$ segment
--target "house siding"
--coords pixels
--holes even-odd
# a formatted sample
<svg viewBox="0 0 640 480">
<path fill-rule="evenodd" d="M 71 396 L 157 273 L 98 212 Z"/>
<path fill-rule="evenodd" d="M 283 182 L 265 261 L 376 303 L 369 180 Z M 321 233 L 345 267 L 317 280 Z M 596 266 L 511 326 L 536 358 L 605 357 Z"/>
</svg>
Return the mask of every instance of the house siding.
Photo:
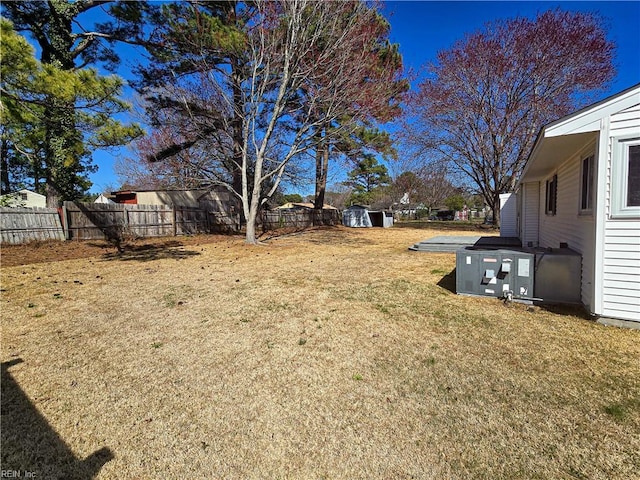
<svg viewBox="0 0 640 480">
<path fill-rule="evenodd" d="M 639 104 L 612 115 L 611 114 L 610 127 L 611 136 L 625 135 L 625 131 L 633 132 L 638 130 L 638 123 L 640 120 L 640 104 Z"/>
<path fill-rule="evenodd" d="M 19 191 L 4 195 L 1 197 L 7 202 L 7 206 L 12 207 L 35 208 L 46 208 L 46 196 L 24 189 Z M 26 196 L 26 198 L 22 197 Z"/>
<path fill-rule="evenodd" d="M 545 214 L 546 179 L 540 183 L 538 208 L 540 213 L 539 238 L 539 246 L 557 248 L 563 243 L 567 243 L 570 248 L 582 255 L 581 286 L 581 302 L 590 309 L 593 299 L 593 290 L 595 231 L 593 215 L 581 215 L 579 210 L 580 190 L 581 159 L 587 155 L 593 154 L 596 145 L 591 144 L 565 162 L 553 173 L 557 175 L 558 186 L 557 191 L 557 204 L 556 215 L 549 215 Z"/>
<path fill-rule="evenodd" d="M 530 182 L 523 185 L 521 193 L 522 204 L 521 207 L 522 214 L 521 221 L 521 240 L 523 245 L 535 247 L 539 246 L 539 239 L 538 222 L 540 203 L 540 182 Z"/>
<path fill-rule="evenodd" d="M 228 191 L 219 188 L 210 190 L 206 189 L 186 190 L 147 191 L 115 192 L 116 199 L 117 203 L 130 203 L 142 205 L 159 205 L 176 206 L 192 208 L 207 208 L 215 211 L 224 212 L 231 210 L 232 205 L 239 207 Z"/>
<path fill-rule="evenodd" d="M 517 202 L 517 196 L 513 193 L 508 193 L 506 194 L 500 194 L 500 236 L 507 237 L 517 237 L 518 233 Z"/>
<path fill-rule="evenodd" d="M 612 176 L 612 165 L 617 159 L 613 158 L 613 148 L 616 137 L 640 134 L 640 103 L 618 113 L 611 115 L 609 127 L 609 141 L 607 146 L 605 204 L 604 240 L 603 244 L 602 265 L 603 278 L 602 285 L 602 305 L 601 312 L 596 312 L 602 316 L 640 321 L 640 257 L 640 218 L 612 218 L 612 189 L 616 188 Z"/>
<path fill-rule="evenodd" d="M 176 205 L 192 207 L 198 207 L 198 196 L 202 195 L 203 191 L 188 191 L 141 191 L 137 192 L 137 203 L 147 205 Z"/>
</svg>

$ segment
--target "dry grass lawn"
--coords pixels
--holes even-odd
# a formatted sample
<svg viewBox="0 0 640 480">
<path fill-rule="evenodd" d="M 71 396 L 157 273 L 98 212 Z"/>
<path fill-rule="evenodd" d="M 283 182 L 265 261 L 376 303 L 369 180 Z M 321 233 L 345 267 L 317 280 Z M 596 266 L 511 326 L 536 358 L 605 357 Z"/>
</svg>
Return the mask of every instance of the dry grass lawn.
<svg viewBox="0 0 640 480">
<path fill-rule="evenodd" d="M 272 239 L 265 246 L 247 247 L 239 237 L 200 244 L 2 268 L 2 469 L 36 472 L 38 478 L 156 479 L 207 478 L 250 479 L 631 479 L 640 477 L 640 332 L 601 326 L 574 310 L 542 309 L 453 294 L 455 254 L 431 254 L 407 251 L 408 245 L 445 232 L 395 227 L 391 229 L 324 229 Z"/>
</svg>

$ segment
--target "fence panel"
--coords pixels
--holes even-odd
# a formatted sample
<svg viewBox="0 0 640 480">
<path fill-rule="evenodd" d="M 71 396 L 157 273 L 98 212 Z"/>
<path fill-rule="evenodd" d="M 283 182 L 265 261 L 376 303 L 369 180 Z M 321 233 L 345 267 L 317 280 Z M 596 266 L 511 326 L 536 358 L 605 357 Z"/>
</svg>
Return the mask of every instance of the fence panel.
<svg viewBox="0 0 640 480">
<path fill-rule="evenodd" d="M 64 202 L 64 209 L 66 213 L 68 238 L 72 240 L 83 240 L 113 238 L 124 230 L 126 223 L 125 206 L 122 204 L 95 204 L 76 202 Z"/>
<path fill-rule="evenodd" d="M 323 209 L 325 210 L 290 210 L 283 209 L 262 212 L 262 227 L 264 231 L 286 227 L 305 228 L 315 225 L 335 225 L 339 223 L 339 212 L 336 210 Z"/>
<path fill-rule="evenodd" d="M 209 233 L 209 228 L 207 212 L 198 208 L 190 207 L 184 207 L 180 206 L 175 208 L 175 227 L 176 235 L 191 235 L 205 233 Z"/>
<path fill-rule="evenodd" d="M 239 215 L 228 214 L 214 211 L 207 211 L 207 216 L 210 233 L 236 233 L 240 232 L 241 227 Z"/>
<path fill-rule="evenodd" d="M 0 234 L 2 243 L 16 244 L 27 243 L 31 241 L 54 240 L 64 240 L 65 237 L 58 210 L 54 208 L 18 208 L 0 207 Z"/>
<path fill-rule="evenodd" d="M 135 236 L 144 237 L 172 236 L 174 234 L 173 229 L 173 209 L 167 206 L 161 205 L 125 205 L 125 210 L 127 217 L 128 233 Z"/>
<path fill-rule="evenodd" d="M 185 207 L 179 206 L 175 208 L 175 227 L 176 235 L 190 235 L 208 233 L 237 233 L 240 229 L 240 218 L 236 215 L 231 215 L 221 212 L 213 211 L 208 208 Z"/>
<path fill-rule="evenodd" d="M 322 210 L 313 210 L 314 220 L 314 225 L 328 225 L 333 226 L 341 224 L 341 219 L 340 214 L 338 210 L 328 209 L 324 209 Z"/>
<path fill-rule="evenodd" d="M 62 210 L 62 224 L 58 209 L 2 208 L 1 238 L 3 243 L 26 243 L 30 241 L 51 239 L 64 240 L 122 240 L 128 237 L 149 237 L 198 234 L 205 233 L 236 233 L 240 231 L 240 219 L 238 215 L 231 215 L 206 208 L 182 207 L 171 207 L 159 205 L 101 204 L 94 203 L 64 202 Z M 278 210 L 264 212 L 261 218 L 264 231 L 285 227 L 304 228 L 316 225 L 335 225 L 340 223 L 338 210 Z"/>
<path fill-rule="evenodd" d="M 68 238 L 78 240 L 101 239 L 121 239 L 127 236 L 152 237 L 173 235 L 173 211 L 170 207 L 162 205 L 99 204 L 93 203 L 65 202 L 64 207 L 66 211 L 67 219 Z"/>
</svg>

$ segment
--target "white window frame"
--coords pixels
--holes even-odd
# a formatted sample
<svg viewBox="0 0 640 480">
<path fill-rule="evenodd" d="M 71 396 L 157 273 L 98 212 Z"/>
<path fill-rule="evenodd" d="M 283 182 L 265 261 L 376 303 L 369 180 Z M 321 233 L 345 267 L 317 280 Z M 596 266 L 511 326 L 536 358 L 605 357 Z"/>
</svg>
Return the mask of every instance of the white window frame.
<svg viewBox="0 0 640 480">
<path fill-rule="evenodd" d="M 545 214 L 549 216 L 555 216 L 557 213 L 557 202 L 558 182 L 558 178 L 557 173 L 553 173 L 555 174 L 545 181 Z M 553 191 L 553 205 L 549 205 L 551 200 L 550 196 Z"/>
<path fill-rule="evenodd" d="M 611 214 L 613 218 L 619 218 L 640 217 L 640 206 L 627 206 L 628 189 L 629 157 L 629 146 L 640 146 L 640 135 L 629 135 L 631 136 L 617 137 L 613 138 L 612 153 L 611 201 Z"/>
<path fill-rule="evenodd" d="M 595 154 L 589 154 L 591 155 L 582 156 L 580 163 L 580 184 L 579 207 L 579 213 L 582 215 L 587 215 L 592 214 L 595 200 L 595 186 L 594 182 L 595 176 Z M 587 183 L 584 182 L 585 170 L 585 163 L 587 166 L 587 174 L 588 176 Z M 586 199 L 586 206 L 584 204 Z"/>
</svg>

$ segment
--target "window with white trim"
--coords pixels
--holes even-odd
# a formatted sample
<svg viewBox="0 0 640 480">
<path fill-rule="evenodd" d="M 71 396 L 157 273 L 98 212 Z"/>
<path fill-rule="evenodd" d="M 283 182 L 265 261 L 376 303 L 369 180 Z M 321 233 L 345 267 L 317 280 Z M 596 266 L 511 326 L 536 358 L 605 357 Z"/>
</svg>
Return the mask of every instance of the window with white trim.
<svg viewBox="0 0 640 480">
<path fill-rule="evenodd" d="M 557 197 L 557 175 L 554 175 L 552 178 L 546 181 L 545 207 L 545 213 L 548 215 L 556 215 Z"/>
<path fill-rule="evenodd" d="M 627 162 L 627 199 L 626 206 L 631 207 L 640 207 L 640 144 L 635 145 L 630 145 L 628 149 Z"/>
<path fill-rule="evenodd" d="M 613 217 L 640 217 L 640 137 L 634 136 L 632 137 L 623 137 L 615 138 L 612 152 L 613 156 L 612 161 L 611 204 L 611 212 Z"/>
<path fill-rule="evenodd" d="M 580 201 L 580 209 L 581 213 L 588 213 L 592 211 L 594 198 L 594 187 L 593 183 L 594 177 L 594 156 L 592 155 L 583 159 L 581 163 L 581 178 Z"/>
</svg>

